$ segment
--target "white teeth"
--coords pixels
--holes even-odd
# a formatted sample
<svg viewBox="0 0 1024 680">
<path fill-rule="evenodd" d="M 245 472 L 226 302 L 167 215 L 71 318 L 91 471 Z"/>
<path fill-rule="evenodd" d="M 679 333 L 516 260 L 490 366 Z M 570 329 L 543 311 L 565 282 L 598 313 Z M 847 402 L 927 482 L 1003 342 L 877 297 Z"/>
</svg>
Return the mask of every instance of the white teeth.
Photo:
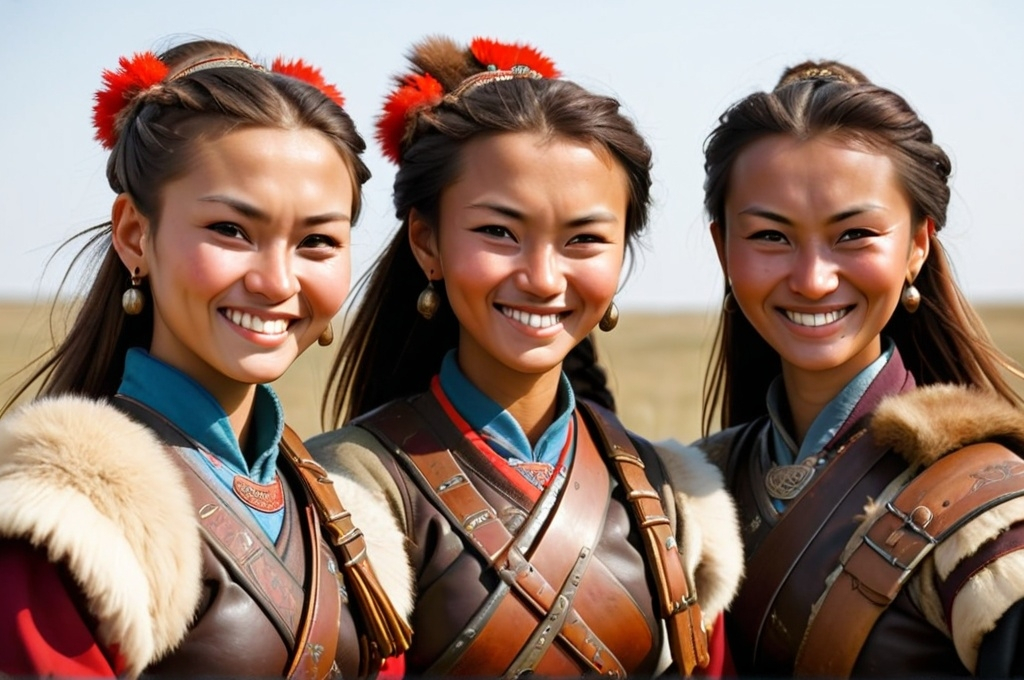
<svg viewBox="0 0 1024 680">
<path fill-rule="evenodd" d="M 822 313 L 804 313 L 794 312 L 786 310 L 785 313 L 788 319 L 794 323 L 802 326 L 815 327 L 823 326 L 839 320 L 848 314 L 850 308 L 844 308 L 839 310 Z"/>
<path fill-rule="evenodd" d="M 504 315 L 518 322 L 533 328 L 547 328 L 559 322 L 559 314 L 549 314 L 543 315 L 530 313 L 515 309 L 502 306 L 501 310 Z"/>
<path fill-rule="evenodd" d="M 282 319 L 272 320 L 265 320 L 247 313 L 244 313 L 237 310 L 228 310 L 226 316 L 235 324 L 254 332 L 271 335 L 284 333 L 289 323 Z"/>
</svg>

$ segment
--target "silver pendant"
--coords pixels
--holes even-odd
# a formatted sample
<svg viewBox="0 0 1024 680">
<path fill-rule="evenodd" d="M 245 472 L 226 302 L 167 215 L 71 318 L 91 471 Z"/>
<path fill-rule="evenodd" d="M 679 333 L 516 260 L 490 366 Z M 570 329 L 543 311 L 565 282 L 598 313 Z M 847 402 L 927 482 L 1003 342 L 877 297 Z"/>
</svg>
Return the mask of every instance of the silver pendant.
<svg viewBox="0 0 1024 680">
<path fill-rule="evenodd" d="M 814 476 L 815 470 L 813 459 L 800 464 L 779 466 L 772 467 L 765 475 L 765 486 L 768 493 L 774 498 L 786 501 L 791 500 L 800 494 Z"/>
</svg>

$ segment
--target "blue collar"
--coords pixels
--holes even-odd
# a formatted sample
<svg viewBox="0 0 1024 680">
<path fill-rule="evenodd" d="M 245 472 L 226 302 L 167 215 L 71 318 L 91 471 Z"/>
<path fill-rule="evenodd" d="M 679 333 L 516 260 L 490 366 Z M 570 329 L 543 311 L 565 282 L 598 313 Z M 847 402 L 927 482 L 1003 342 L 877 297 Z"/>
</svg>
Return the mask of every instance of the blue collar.
<svg viewBox="0 0 1024 680">
<path fill-rule="evenodd" d="M 454 350 L 450 350 L 443 359 L 439 375 L 440 385 L 452 405 L 474 430 L 481 434 L 495 452 L 507 459 L 516 459 L 526 462 L 542 462 L 557 465 L 569 431 L 569 425 L 575 406 L 574 395 L 568 380 L 563 373 L 560 378 L 558 393 L 556 417 L 539 439 L 535 447 L 531 447 L 528 438 L 519 423 L 505 410 L 470 382 L 458 365 Z"/>
<path fill-rule="evenodd" d="M 779 465 L 787 465 L 799 462 L 821 451 L 830 443 L 864 396 L 872 383 L 893 356 L 895 345 L 891 339 L 883 337 L 883 350 L 880 356 L 858 374 L 825 406 L 812 423 L 803 441 L 798 447 L 786 424 L 787 420 L 783 415 L 789 410 L 785 405 L 785 394 L 781 376 L 777 377 L 769 387 L 767 398 L 768 413 L 772 422 L 773 440 L 773 457 Z"/>
<path fill-rule="evenodd" d="M 257 385 L 251 422 L 251 450 L 255 453 L 251 467 L 242 451 L 227 415 L 221 406 L 209 392 L 190 377 L 139 348 L 131 348 L 126 355 L 124 374 L 118 392 L 134 399 L 157 411 L 235 471 L 263 484 L 272 482 L 276 473 L 278 446 L 283 433 L 284 422 L 283 411 L 274 391 L 268 385 Z"/>
</svg>

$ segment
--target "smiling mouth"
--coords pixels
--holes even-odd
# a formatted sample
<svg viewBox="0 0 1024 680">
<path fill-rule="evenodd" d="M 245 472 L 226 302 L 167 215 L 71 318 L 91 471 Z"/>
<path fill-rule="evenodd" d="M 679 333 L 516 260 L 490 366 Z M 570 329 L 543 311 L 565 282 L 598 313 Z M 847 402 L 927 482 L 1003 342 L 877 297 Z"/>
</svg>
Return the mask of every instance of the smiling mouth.
<svg viewBox="0 0 1024 680">
<path fill-rule="evenodd" d="M 269 335 L 276 335 L 284 333 L 288 329 L 289 322 L 283 319 L 278 319 L 266 320 L 246 312 L 242 312 L 237 310 L 227 309 L 222 312 L 226 318 L 233 323 L 252 332 Z"/>
<path fill-rule="evenodd" d="M 805 313 L 795 312 L 788 310 L 783 310 L 786 317 L 793 323 L 801 326 L 810 327 L 818 327 L 827 325 L 835 322 L 846 316 L 854 307 L 850 306 L 840 309 L 822 313 Z"/>
<path fill-rule="evenodd" d="M 531 328 L 546 328 L 557 324 L 568 312 L 561 313 L 539 314 L 531 313 L 509 307 L 498 305 L 499 310 L 505 316 Z"/>
</svg>

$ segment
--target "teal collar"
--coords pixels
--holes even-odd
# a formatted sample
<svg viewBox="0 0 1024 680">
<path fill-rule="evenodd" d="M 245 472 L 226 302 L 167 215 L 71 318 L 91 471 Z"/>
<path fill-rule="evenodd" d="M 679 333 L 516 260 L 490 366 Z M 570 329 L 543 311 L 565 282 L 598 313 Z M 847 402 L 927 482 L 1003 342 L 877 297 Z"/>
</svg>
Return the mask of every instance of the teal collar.
<svg viewBox="0 0 1024 680">
<path fill-rule="evenodd" d="M 883 338 L 883 350 L 880 356 L 858 374 L 825 406 L 812 423 L 802 443 L 798 446 L 788 429 L 788 408 L 781 376 L 777 377 L 770 386 L 767 398 L 768 413 L 772 423 L 774 460 L 781 465 L 788 465 L 799 462 L 822 451 L 834 438 L 842 425 L 846 422 L 875 379 L 893 356 L 895 345 L 891 339 Z"/>
<path fill-rule="evenodd" d="M 563 373 L 560 377 L 556 416 L 552 423 L 539 438 L 536 446 L 532 447 L 522 427 L 510 414 L 470 382 L 458 365 L 454 349 L 444 356 L 439 376 L 441 388 L 455 409 L 475 431 L 481 434 L 495 452 L 507 459 L 516 459 L 526 462 L 544 462 L 557 466 L 569 432 L 569 425 L 575 406 L 574 395 L 568 380 Z"/>
<path fill-rule="evenodd" d="M 278 447 L 284 428 L 283 410 L 275 393 L 268 385 L 257 385 L 251 422 L 250 458 L 244 455 L 224 410 L 214 397 L 192 378 L 139 348 L 131 348 L 126 355 L 124 374 L 118 392 L 134 399 L 160 413 L 237 473 L 245 475 L 262 484 L 272 483 L 276 472 Z"/>
</svg>

